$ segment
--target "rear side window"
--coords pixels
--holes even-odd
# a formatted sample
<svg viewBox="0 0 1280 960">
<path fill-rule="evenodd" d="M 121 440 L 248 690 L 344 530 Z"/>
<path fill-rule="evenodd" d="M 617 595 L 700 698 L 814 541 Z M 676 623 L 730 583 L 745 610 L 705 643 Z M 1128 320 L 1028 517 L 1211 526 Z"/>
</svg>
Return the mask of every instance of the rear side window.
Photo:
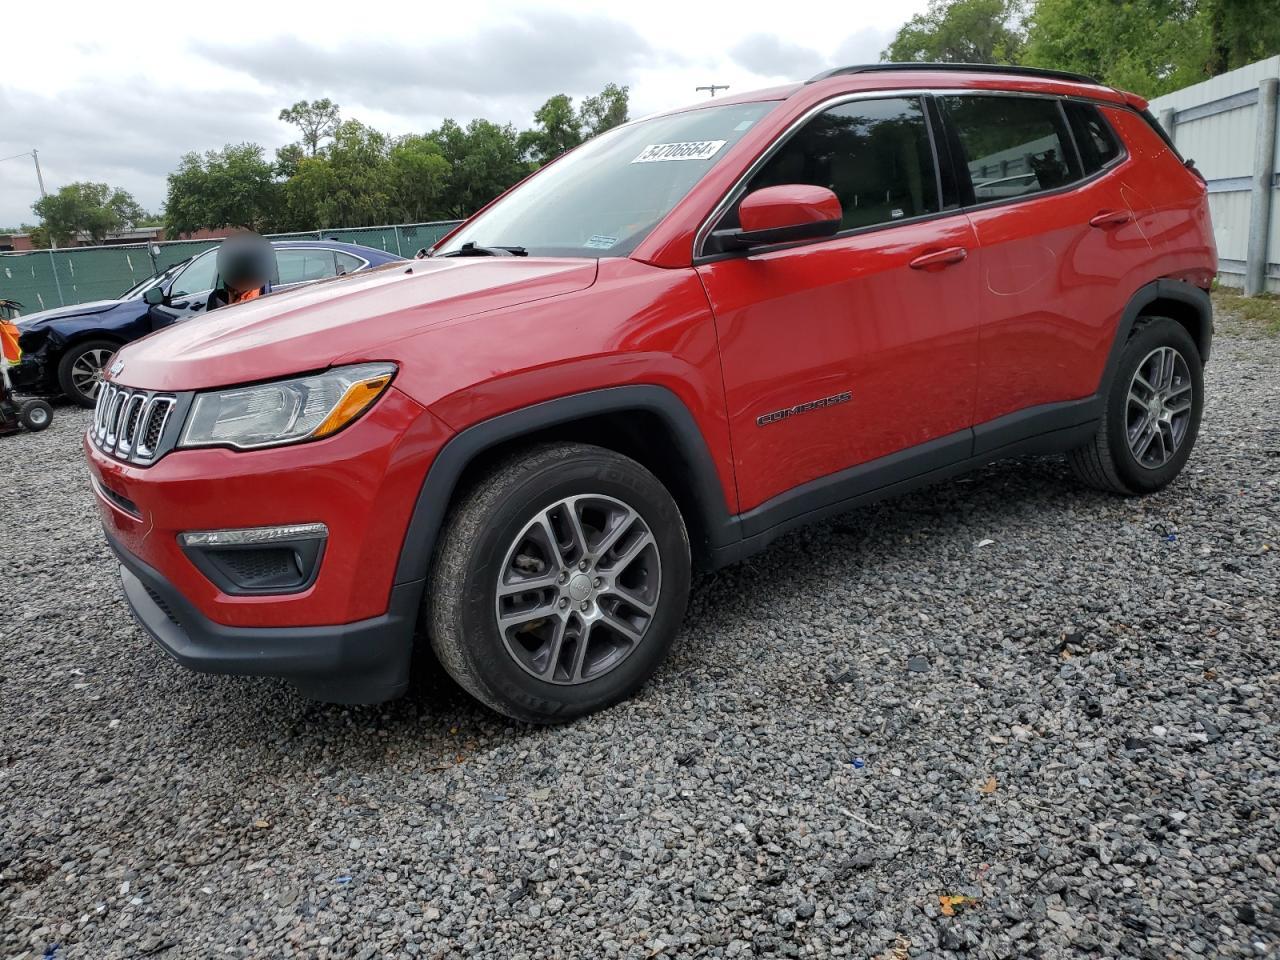
<svg viewBox="0 0 1280 960">
<path fill-rule="evenodd" d="M 277 251 L 277 260 L 280 284 L 285 285 L 310 281 L 332 277 L 337 274 L 334 252 L 326 249 L 313 249 L 307 248 L 283 250 Z"/>
<path fill-rule="evenodd" d="M 842 204 L 842 230 L 890 223 L 940 211 L 937 178 L 923 105 L 919 97 L 853 101 L 835 106 L 816 116 L 787 141 L 753 178 L 747 191 L 783 184 L 810 184 L 830 188 Z"/>
<path fill-rule="evenodd" d="M 1096 172 L 1118 157 L 1121 152 L 1116 136 L 1098 109 L 1090 104 L 1067 100 L 1063 105 L 1078 147 L 1086 176 Z"/>
<path fill-rule="evenodd" d="M 964 95 L 940 97 L 941 101 L 950 118 L 963 151 L 977 203 L 1026 196 L 1066 185 L 1081 178 L 1078 162 L 1058 99 L 1018 96 Z"/>
</svg>

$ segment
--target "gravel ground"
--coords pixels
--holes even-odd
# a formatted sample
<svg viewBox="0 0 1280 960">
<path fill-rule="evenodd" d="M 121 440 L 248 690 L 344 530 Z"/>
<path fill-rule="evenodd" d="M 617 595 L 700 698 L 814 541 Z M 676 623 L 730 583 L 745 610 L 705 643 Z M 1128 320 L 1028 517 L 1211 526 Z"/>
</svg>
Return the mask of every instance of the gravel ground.
<svg viewBox="0 0 1280 960">
<path fill-rule="evenodd" d="M 7 522 L 0 550 L 0 957 L 610 957 L 695 956 L 1240 957 L 1280 954 L 1280 341 L 1224 337 L 1209 368 L 1205 426 L 1189 470 L 1169 491 L 1144 500 L 1118 500 L 1074 486 L 1061 460 L 1015 462 L 790 536 L 751 562 L 698 581 L 676 655 L 636 700 L 561 729 L 525 729 L 483 711 L 437 675 L 406 699 L 377 709 L 305 703 L 278 682 L 196 676 L 172 664 L 132 625 L 100 534 L 77 444 L 88 414 L 63 406 L 47 434 L 0 440 Z"/>
</svg>

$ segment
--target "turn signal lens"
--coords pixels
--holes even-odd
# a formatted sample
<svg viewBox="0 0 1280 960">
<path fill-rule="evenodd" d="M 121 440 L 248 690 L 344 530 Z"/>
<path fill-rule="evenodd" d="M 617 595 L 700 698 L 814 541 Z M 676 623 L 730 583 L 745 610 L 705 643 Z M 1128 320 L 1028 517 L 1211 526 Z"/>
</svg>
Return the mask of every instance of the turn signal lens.
<svg viewBox="0 0 1280 960">
<path fill-rule="evenodd" d="M 332 411 L 313 433 L 316 438 L 323 437 L 335 432 L 357 417 L 375 401 L 391 381 L 391 374 L 382 374 L 351 384 Z"/>
</svg>

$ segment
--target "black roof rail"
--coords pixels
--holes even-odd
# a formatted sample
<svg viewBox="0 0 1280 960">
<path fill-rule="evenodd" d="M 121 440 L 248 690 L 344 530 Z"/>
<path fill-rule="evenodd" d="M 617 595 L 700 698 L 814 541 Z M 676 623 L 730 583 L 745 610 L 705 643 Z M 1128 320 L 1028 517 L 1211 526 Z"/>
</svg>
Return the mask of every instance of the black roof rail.
<svg viewBox="0 0 1280 960">
<path fill-rule="evenodd" d="M 813 76 L 805 83 L 814 83 L 831 77 L 864 73 L 902 71 L 960 72 L 1001 73 L 1022 76 L 1030 76 L 1096 85 L 1101 84 L 1096 78 L 1073 72 L 1018 65 L 1004 65 L 946 62 L 883 62 L 833 68 Z"/>
</svg>

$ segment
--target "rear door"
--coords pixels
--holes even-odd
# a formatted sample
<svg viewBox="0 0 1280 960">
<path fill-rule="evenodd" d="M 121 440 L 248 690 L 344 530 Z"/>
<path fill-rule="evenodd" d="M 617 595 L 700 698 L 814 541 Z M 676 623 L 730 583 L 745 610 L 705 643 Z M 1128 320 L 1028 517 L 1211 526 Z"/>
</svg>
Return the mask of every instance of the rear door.
<svg viewBox="0 0 1280 960">
<path fill-rule="evenodd" d="M 845 100 L 822 110 L 779 145 L 739 190 L 719 228 L 736 226 L 736 200 L 753 189 L 787 183 L 816 184 L 834 190 L 843 205 L 842 230 L 835 238 L 818 243 L 701 258 L 696 267 L 711 302 L 718 334 L 742 510 L 750 510 L 809 481 L 933 441 L 942 443 L 937 456 L 955 460 L 969 452 L 977 362 L 978 282 L 973 229 L 940 183 L 936 154 L 922 96 L 880 96 Z M 783 513 L 805 513 L 807 498 L 802 491 L 779 505 Z"/>
<path fill-rule="evenodd" d="M 1128 203 L 1124 181 L 1124 156 L 1119 140 L 1093 105 L 1052 96 L 961 92 L 937 94 L 959 162 L 968 213 L 977 236 L 983 321 L 975 421 L 980 425 L 1029 408 L 1087 398 L 1096 392 L 1118 320 L 1154 253 Z"/>
</svg>

